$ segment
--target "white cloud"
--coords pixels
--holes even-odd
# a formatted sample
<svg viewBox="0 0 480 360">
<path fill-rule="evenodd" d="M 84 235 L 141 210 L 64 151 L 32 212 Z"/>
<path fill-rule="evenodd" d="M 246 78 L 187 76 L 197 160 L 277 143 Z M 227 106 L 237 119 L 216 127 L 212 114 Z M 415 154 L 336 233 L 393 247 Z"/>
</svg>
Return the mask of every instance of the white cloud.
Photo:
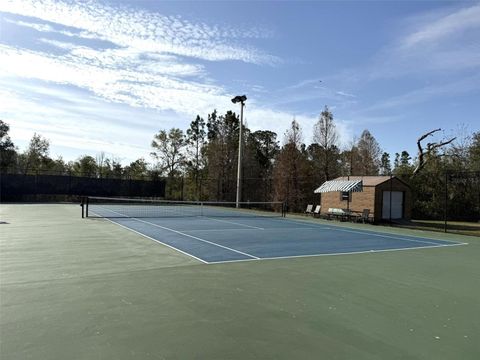
<svg viewBox="0 0 480 360">
<path fill-rule="evenodd" d="M 51 146 L 51 154 L 55 156 L 61 154 L 67 160 L 73 160 L 80 154 L 94 155 L 101 151 L 107 152 L 127 163 L 141 157 L 148 158 L 150 142 L 154 134 L 158 129 L 154 120 L 159 115 L 154 112 L 150 114 L 143 112 L 140 117 L 129 109 L 120 109 L 92 98 L 78 97 L 75 92 L 52 88 L 46 89 L 41 86 L 26 86 L 19 83 L 15 90 L 0 90 L 0 96 L 10 101 L 1 104 L 2 119 L 10 125 L 10 133 L 15 144 L 23 151 L 35 132 L 50 140 Z M 175 118 L 168 121 L 161 121 L 162 125 L 172 127 L 175 123 Z M 56 101 L 55 106 L 50 105 L 51 98 Z"/>
<path fill-rule="evenodd" d="M 313 126 L 318 120 L 318 115 L 314 116 L 303 114 L 294 114 L 287 112 L 278 111 L 262 108 L 257 108 L 254 104 L 248 108 L 245 115 L 250 129 L 252 131 L 268 129 L 277 133 L 277 138 L 282 144 L 283 142 L 285 132 L 290 128 L 292 120 L 294 119 L 298 122 L 302 130 L 305 144 L 310 144 L 313 140 Z M 353 135 L 351 123 L 350 121 L 334 117 L 335 121 L 335 125 L 338 132 L 341 146 L 346 146 L 351 139 Z"/>
<path fill-rule="evenodd" d="M 247 45 L 235 44 L 235 40 L 269 37 L 272 33 L 260 27 L 244 29 L 196 23 L 174 16 L 167 16 L 126 7 L 113 7 L 92 2 L 71 2 L 44 0 L 35 1 L 25 0 L 5 1 L 0 2 L 0 11 L 31 17 L 37 22 L 7 20 L 17 25 L 29 27 L 41 32 L 39 41 L 62 50 L 60 55 L 40 50 L 0 45 L 0 77 L 14 77 L 27 80 L 68 85 L 87 90 L 107 101 L 163 111 L 172 111 L 190 116 L 199 113 L 205 114 L 223 103 L 229 103 L 230 96 L 226 90 L 208 79 L 204 66 L 195 59 L 218 61 L 233 60 L 255 63 L 273 63 L 276 58 Z M 96 40 L 105 40 L 114 47 L 106 48 L 96 48 L 77 43 L 79 39 L 71 34 L 96 36 Z M 51 38 L 56 34 L 71 35 L 70 40 Z M 187 60 L 181 56 L 192 57 Z"/>
<path fill-rule="evenodd" d="M 15 20 L 5 17 L 4 21 L 8 23 L 14 24 L 18 26 L 30 28 L 35 30 L 39 32 L 50 33 L 55 33 L 64 35 L 69 37 L 73 37 L 87 39 L 96 39 L 99 37 L 93 33 L 86 31 L 81 31 L 75 32 L 59 29 L 52 26 L 48 24 L 23 21 L 19 20 Z"/>
<path fill-rule="evenodd" d="M 407 75 L 423 75 L 427 72 L 446 75 L 480 69 L 480 48 L 478 40 L 480 36 L 480 4 L 474 4 L 455 10 L 429 13 L 411 18 L 404 21 L 404 27 L 397 39 L 379 52 L 368 72 L 371 80 L 382 78 L 398 78 Z"/>
<path fill-rule="evenodd" d="M 337 91 L 335 94 L 339 95 L 343 97 L 351 98 L 355 98 L 357 96 L 353 94 L 352 94 L 342 91 Z"/>
<path fill-rule="evenodd" d="M 51 45 L 60 49 L 69 50 L 75 49 L 76 46 L 74 44 L 66 42 L 54 40 L 52 39 L 40 38 L 39 41 L 46 44 Z"/>
<path fill-rule="evenodd" d="M 86 48 L 76 48 L 68 55 L 56 56 L 44 54 L 28 50 L 14 49 L 10 47 L 0 45 L 0 64 L 1 71 L 5 75 L 71 85 L 90 90 L 98 96 L 107 100 L 137 106 L 168 110 L 172 110 L 183 113 L 197 112 L 206 106 L 210 107 L 216 103 L 223 94 L 223 90 L 219 87 L 191 81 L 189 82 L 176 79 L 171 75 L 183 76 L 201 74 L 201 69 L 192 65 L 172 64 L 157 62 L 155 69 L 149 69 L 149 61 L 139 60 L 131 49 L 110 50 L 99 52 Z M 167 76 L 161 71 L 168 72 Z"/>
<path fill-rule="evenodd" d="M 88 154 L 93 156 L 100 151 L 105 151 L 123 160 L 124 164 L 144 156 L 149 162 L 150 143 L 154 134 L 160 129 L 167 129 L 174 127 L 187 128 L 189 123 L 193 119 L 193 115 L 170 114 L 164 111 L 145 113 L 144 109 L 120 108 L 113 104 L 106 104 L 97 99 L 78 96 L 73 90 L 68 91 L 59 86 L 48 88 L 20 83 L 11 91 L 6 90 L 0 91 L 0 96 L 10 100 L 0 106 L 4 120 L 11 125 L 11 134 L 14 141 L 21 149 L 25 148 L 34 132 L 40 133 L 52 142 L 52 155 L 63 154 L 66 160 L 72 160 L 80 154 Z M 245 120 L 252 131 L 268 129 L 277 133 L 279 142 L 283 142 L 283 136 L 294 118 L 301 124 L 304 134 L 304 140 L 307 144 L 311 142 L 311 129 L 319 117 L 272 110 L 260 106 L 253 100 L 249 98 L 245 114 Z M 346 145 L 352 137 L 351 122 L 335 119 L 342 144 Z M 226 98 L 223 106 L 217 107 L 219 115 L 230 109 L 238 113 L 238 109 L 230 106 Z M 214 109 L 213 105 L 198 113 L 204 117 Z M 51 98 L 56 101 L 55 106 L 50 105 Z M 72 150 L 72 156 L 64 150 L 68 148 Z"/>
<path fill-rule="evenodd" d="M 382 101 L 364 109 L 364 112 L 375 110 L 382 110 L 394 108 L 399 108 L 433 100 L 447 96 L 451 97 L 471 92 L 480 90 L 480 76 L 476 75 L 468 78 L 463 78 L 459 80 L 441 84 L 436 84 L 422 87 L 393 97 L 382 99 Z"/>
<path fill-rule="evenodd" d="M 3 0 L 0 4 L 0 11 L 26 16 L 53 23 L 97 35 L 99 39 L 110 41 L 122 47 L 133 47 L 140 51 L 151 52 L 168 53 L 213 61 L 232 60 L 261 64 L 269 64 L 279 62 L 278 58 L 251 47 L 239 45 L 230 45 L 237 39 L 260 38 L 267 37 L 272 33 L 261 28 L 241 29 L 226 27 L 220 30 L 218 26 L 190 22 L 179 17 L 163 15 L 125 7 L 113 7 L 92 2 L 78 2 L 74 4 L 61 1 L 45 0 Z M 53 26 L 24 23 L 22 24 L 35 28 L 40 31 L 46 31 L 53 30 Z"/>
<path fill-rule="evenodd" d="M 54 28 L 51 26 L 47 24 L 43 24 L 28 22 L 18 20 L 14 20 L 7 18 L 3 20 L 9 23 L 14 24 L 20 26 L 31 28 L 40 32 L 55 32 Z"/>
<path fill-rule="evenodd" d="M 433 21 L 418 25 L 418 28 L 403 39 L 402 46 L 407 49 L 416 46 L 414 47 L 436 44 L 452 36 L 457 36 L 461 35 L 466 31 L 480 28 L 480 4 L 475 4 L 475 5 L 465 8 L 460 9 L 455 12 L 440 17 Z"/>
<path fill-rule="evenodd" d="M 150 141 L 154 133 L 161 128 L 179 127 L 185 129 L 197 113 L 204 117 L 215 108 L 221 114 L 232 108 L 230 91 L 210 80 L 204 64 L 197 60 L 221 61 L 232 60 L 261 65 L 280 63 L 279 59 L 251 46 L 243 44 L 244 40 L 268 38 L 273 34 L 260 27 L 245 29 L 197 23 L 181 18 L 122 7 L 115 7 L 89 2 L 71 3 L 47 0 L 32 1 L 22 0 L 5 0 L 0 2 L 0 11 L 33 18 L 32 22 L 8 20 L 18 26 L 29 27 L 39 32 L 37 41 L 60 50 L 58 55 L 44 50 L 0 45 L 0 84 L 6 85 L 5 96 L 9 102 L 0 106 L 12 128 L 12 136 L 25 143 L 35 131 L 49 138 L 53 145 L 74 149 L 84 153 L 107 151 L 128 161 L 141 157 L 148 158 Z M 311 141 L 311 130 L 318 117 L 287 111 L 276 111 L 249 99 L 247 104 L 246 119 L 251 130 L 267 129 L 277 132 L 280 142 L 294 117 L 302 126 L 307 144 Z M 337 125 L 343 142 L 347 143 L 351 136 L 349 122 L 338 120 Z M 85 44 L 86 39 L 101 40 L 111 47 L 90 47 Z M 318 79 L 305 81 L 288 90 L 319 84 Z M 251 85 L 258 92 L 264 91 L 262 87 Z M 331 91 L 324 96 L 340 97 Z M 123 110 L 115 110 L 117 103 Z"/>
</svg>

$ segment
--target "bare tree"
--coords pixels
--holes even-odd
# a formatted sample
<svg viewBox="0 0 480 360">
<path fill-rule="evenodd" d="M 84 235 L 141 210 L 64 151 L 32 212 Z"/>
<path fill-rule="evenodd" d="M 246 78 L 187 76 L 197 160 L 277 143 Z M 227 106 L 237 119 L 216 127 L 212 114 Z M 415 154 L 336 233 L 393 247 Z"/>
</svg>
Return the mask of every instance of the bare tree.
<svg viewBox="0 0 480 360">
<path fill-rule="evenodd" d="M 426 133 L 419 137 L 417 141 L 418 153 L 418 162 L 416 167 L 413 172 L 413 176 L 419 173 L 425 166 L 428 161 L 435 152 L 438 149 L 453 142 L 457 138 L 455 137 L 445 141 L 429 143 L 426 144 L 426 149 L 423 148 L 421 142 L 428 137 L 441 130 L 441 128 L 438 128 Z"/>
<path fill-rule="evenodd" d="M 98 177 L 102 178 L 104 176 L 104 172 L 107 159 L 106 155 L 104 151 L 101 151 L 99 154 L 98 152 L 95 159 L 98 171 Z"/>
<path fill-rule="evenodd" d="M 284 139 L 285 145 L 289 145 L 288 144 L 292 145 L 298 149 L 300 149 L 302 142 L 303 138 L 302 131 L 299 124 L 296 120 L 295 117 L 291 123 L 291 127 L 285 132 Z"/>
<path fill-rule="evenodd" d="M 382 152 L 380 146 L 372 134 L 368 130 L 364 130 L 361 135 L 359 140 L 357 144 L 357 150 L 360 157 L 360 162 L 359 166 L 361 173 L 357 175 L 378 175 L 379 170 L 381 162 L 381 156 Z"/>
<path fill-rule="evenodd" d="M 338 148 L 338 134 L 333 119 L 333 115 L 326 105 L 320 116 L 318 122 L 314 125 L 313 142 L 318 144 L 320 146 L 322 169 L 326 180 L 329 180 L 331 169 L 331 163 L 334 163 L 336 159 L 332 156 L 335 149 Z"/>
</svg>

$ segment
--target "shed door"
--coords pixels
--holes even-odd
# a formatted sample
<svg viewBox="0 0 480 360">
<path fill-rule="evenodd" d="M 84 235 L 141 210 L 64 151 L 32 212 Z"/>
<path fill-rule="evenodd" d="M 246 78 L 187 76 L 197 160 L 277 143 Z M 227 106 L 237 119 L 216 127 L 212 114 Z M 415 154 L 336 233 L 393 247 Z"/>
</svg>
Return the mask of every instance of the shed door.
<svg viewBox="0 0 480 360">
<path fill-rule="evenodd" d="M 391 206 L 391 219 L 401 219 L 403 216 L 403 198 L 404 200 L 403 192 L 397 191 L 392 191 L 390 197 L 390 191 L 383 191 L 382 219 L 390 219 L 390 199 L 392 203 Z"/>
</svg>

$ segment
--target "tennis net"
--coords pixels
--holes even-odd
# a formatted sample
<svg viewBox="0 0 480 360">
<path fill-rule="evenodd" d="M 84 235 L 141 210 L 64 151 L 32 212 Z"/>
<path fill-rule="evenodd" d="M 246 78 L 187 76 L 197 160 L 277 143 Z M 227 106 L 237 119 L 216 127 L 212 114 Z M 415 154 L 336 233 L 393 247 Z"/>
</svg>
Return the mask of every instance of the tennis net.
<svg viewBox="0 0 480 360">
<path fill-rule="evenodd" d="M 174 217 L 196 217 L 200 216 L 213 217 L 283 217 L 285 214 L 285 207 L 283 202 L 240 202 L 238 208 L 236 202 L 189 201 L 179 201 L 121 198 L 97 197 L 85 197 L 82 201 L 82 217 L 113 218 L 151 218 Z"/>
</svg>

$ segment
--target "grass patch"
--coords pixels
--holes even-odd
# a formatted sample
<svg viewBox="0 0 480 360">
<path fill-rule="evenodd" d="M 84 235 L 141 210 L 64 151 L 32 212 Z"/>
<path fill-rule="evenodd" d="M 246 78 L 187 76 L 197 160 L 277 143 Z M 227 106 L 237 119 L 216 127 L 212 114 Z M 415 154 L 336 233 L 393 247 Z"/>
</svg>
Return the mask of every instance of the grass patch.
<svg viewBox="0 0 480 360">
<path fill-rule="evenodd" d="M 480 236 L 480 222 L 471 222 L 451 221 L 447 221 L 447 232 L 473 236 Z M 443 232 L 445 228 L 445 224 L 443 220 L 412 220 L 412 221 L 405 223 L 394 225 L 396 226 L 413 229 L 424 230 L 439 231 Z"/>
</svg>

